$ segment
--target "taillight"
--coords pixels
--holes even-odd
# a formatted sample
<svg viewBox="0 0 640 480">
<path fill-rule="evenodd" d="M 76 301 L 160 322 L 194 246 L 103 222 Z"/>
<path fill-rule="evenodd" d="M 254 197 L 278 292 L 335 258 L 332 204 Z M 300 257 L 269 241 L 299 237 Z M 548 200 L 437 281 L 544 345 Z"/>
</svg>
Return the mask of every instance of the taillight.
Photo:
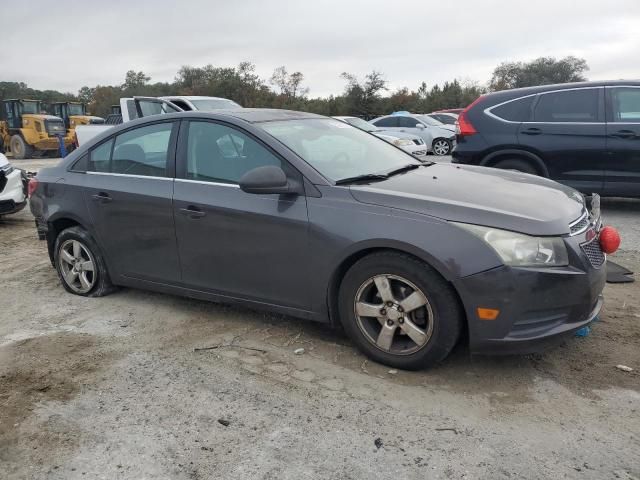
<svg viewBox="0 0 640 480">
<path fill-rule="evenodd" d="M 28 187 L 28 196 L 31 197 L 37 188 L 39 184 L 38 180 L 34 177 L 33 177 L 29 180 Z"/>
<path fill-rule="evenodd" d="M 456 135 L 461 136 L 469 136 L 477 133 L 477 131 L 473 125 L 467 117 L 467 112 L 481 100 L 483 97 L 482 95 L 475 100 L 461 112 L 456 123 Z"/>
</svg>

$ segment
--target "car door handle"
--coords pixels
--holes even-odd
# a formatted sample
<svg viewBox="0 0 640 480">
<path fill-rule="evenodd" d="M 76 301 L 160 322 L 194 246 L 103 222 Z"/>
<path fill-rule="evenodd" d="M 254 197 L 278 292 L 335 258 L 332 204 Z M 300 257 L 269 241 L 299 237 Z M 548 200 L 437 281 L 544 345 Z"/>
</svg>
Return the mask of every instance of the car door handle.
<svg viewBox="0 0 640 480">
<path fill-rule="evenodd" d="M 522 131 L 521 133 L 523 134 L 530 135 L 539 135 L 543 133 L 541 129 L 533 127 Z"/>
<path fill-rule="evenodd" d="M 95 201 L 102 203 L 107 203 L 112 201 L 112 197 L 107 193 L 103 192 L 100 192 L 97 194 L 92 195 L 92 199 Z"/>
<path fill-rule="evenodd" d="M 184 215 L 188 216 L 191 218 L 199 218 L 203 217 L 207 214 L 196 207 L 192 206 L 190 206 L 186 208 L 180 208 L 180 212 Z"/>
<path fill-rule="evenodd" d="M 610 134 L 610 136 L 618 138 L 626 139 L 627 138 L 632 138 L 636 137 L 636 135 L 634 131 L 628 130 L 621 130 Z"/>
</svg>

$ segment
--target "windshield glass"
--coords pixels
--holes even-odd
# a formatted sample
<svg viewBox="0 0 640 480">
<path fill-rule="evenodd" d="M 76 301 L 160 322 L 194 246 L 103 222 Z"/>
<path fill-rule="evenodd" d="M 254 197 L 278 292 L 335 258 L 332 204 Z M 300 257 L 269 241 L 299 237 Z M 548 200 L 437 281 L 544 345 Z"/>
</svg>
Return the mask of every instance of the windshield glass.
<svg viewBox="0 0 640 480">
<path fill-rule="evenodd" d="M 444 124 L 443 123 L 427 115 L 416 115 L 417 119 L 418 118 L 426 124 L 430 126 L 441 126 Z"/>
<path fill-rule="evenodd" d="M 40 113 L 39 110 L 38 106 L 39 102 L 35 101 L 23 101 L 22 104 L 22 113 L 25 114 L 36 114 Z"/>
<path fill-rule="evenodd" d="M 411 164 L 421 164 L 418 160 L 383 140 L 337 120 L 329 119 L 309 119 L 268 122 L 260 124 L 261 128 L 287 146 L 323 175 L 334 181 L 361 175 L 382 173 Z"/>
<path fill-rule="evenodd" d="M 346 122 L 360 129 L 365 131 L 370 132 L 378 130 L 374 125 L 360 118 L 354 118 L 345 118 Z"/>
<path fill-rule="evenodd" d="M 221 109 L 232 109 L 241 108 L 240 105 L 230 100 L 224 99 L 197 99 L 191 101 L 195 107 L 196 110 L 201 111 L 211 111 Z"/>
<path fill-rule="evenodd" d="M 84 105 L 78 104 L 69 104 L 69 115 L 84 115 L 83 106 Z"/>
</svg>

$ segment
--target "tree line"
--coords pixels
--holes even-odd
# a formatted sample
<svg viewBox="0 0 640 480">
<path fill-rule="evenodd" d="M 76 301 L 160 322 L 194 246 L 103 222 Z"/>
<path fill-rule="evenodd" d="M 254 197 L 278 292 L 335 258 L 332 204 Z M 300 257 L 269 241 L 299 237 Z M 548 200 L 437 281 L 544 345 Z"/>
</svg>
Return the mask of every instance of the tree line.
<svg viewBox="0 0 640 480">
<path fill-rule="evenodd" d="M 276 68 L 269 79 L 260 78 L 252 62 L 241 62 L 237 67 L 220 67 L 208 65 L 202 67 L 184 66 L 178 71 L 173 82 L 152 82 L 150 77 L 141 71 L 130 70 L 125 74 L 124 83 L 116 85 L 83 86 L 77 94 L 33 89 L 22 82 L 0 82 L 0 99 L 17 98 L 35 98 L 47 103 L 55 101 L 79 101 L 87 104 L 90 113 L 104 117 L 109 114 L 111 105 L 119 104 L 119 98 L 135 96 L 196 95 L 221 97 L 231 99 L 245 107 L 285 108 L 327 115 L 353 115 L 369 118 L 401 110 L 423 113 L 445 108 L 463 108 L 485 92 L 537 85 L 583 81 L 589 68 L 585 59 L 570 56 L 560 59 L 542 57 L 529 62 L 503 62 L 494 69 L 491 79 L 486 85 L 471 81 L 450 80 L 430 87 L 423 81 L 415 90 L 405 87 L 390 91 L 384 73 L 373 70 L 362 78 L 344 71 L 340 76 L 346 83 L 342 94 L 310 98 L 304 74 L 298 71 L 291 72 L 284 66 Z"/>
</svg>

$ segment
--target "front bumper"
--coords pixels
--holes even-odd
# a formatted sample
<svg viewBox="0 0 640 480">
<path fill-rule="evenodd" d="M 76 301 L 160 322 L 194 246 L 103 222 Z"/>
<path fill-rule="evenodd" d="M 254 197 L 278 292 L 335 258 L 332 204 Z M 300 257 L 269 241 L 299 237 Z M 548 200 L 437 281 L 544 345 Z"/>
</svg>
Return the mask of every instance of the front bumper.
<svg viewBox="0 0 640 480">
<path fill-rule="evenodd" d="M 503 266 L 463 278 L 459 282 L 458 288 L 468 317 L 470 350 L 474 353 L 489 354 L 519 354 L 535 352 L 561 341 L 589 323 L 597 316 L 603 304 L 602 293 L 606 280 L 606 264 L 594 269 L 580 249 L 578 239 L 566 239 L 570 258 L 570 266 L 551 268 L 518 268 Z M 477 314 L 477 308 L 499 309 L 500 313 L 495 320 L 481 320 Z"/>
</svg>

